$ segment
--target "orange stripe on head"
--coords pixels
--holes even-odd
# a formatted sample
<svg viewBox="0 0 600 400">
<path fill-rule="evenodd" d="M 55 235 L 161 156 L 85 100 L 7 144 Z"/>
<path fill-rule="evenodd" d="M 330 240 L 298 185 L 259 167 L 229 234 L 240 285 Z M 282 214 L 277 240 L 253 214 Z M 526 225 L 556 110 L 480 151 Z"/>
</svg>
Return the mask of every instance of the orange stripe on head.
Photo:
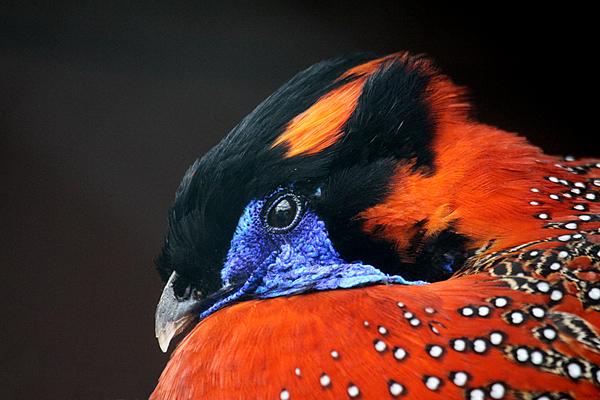
<svg viewBox="0 0 600 400">
<path fill-rule="evenodd" d="M 382 63 L 388 60 L 396 58 L 405 59 L 408 57 L 408 53 L 395 53 L 384 57 L 362 64 L 350 69 L 343 74 L 339 79 L 342 79 L 354 75 L 358 76 L 369 75 L 376 71 L 380 67 Z"/>
<path fill-rule="evenodd" d="M 342 127 L 354 111 L 361 92 L 364 79 L 359 79 L 344 85 L 332 91 L 318 100 L 315 104 L 292 120 L 285 131 L 278 137 L 272 147 L 285 143 L 287 147 L 286 158 L 301 154 L 315 154 L 336 143 L 342 134 Z"/>
<path fill-rule="evenodd" d="M 286 158 L 302 154 L 309 155 L 318 153 L 336 143 L 343 136 L 342 128 L 354 111 L 362 91 L 362 87 L 367 77 L 376 71 L 384 61 L 401 56 L 397 54 L 389 56 L 362 64 L 345 72 L 338 80 L 357 75 L 357 79 L 345 84 L 323 96 L 307 110 L 294 118 L 289 124 L 284 132 L 277 138 L 271 148 L 285 143 L 287 149 Z"/>
</svg>

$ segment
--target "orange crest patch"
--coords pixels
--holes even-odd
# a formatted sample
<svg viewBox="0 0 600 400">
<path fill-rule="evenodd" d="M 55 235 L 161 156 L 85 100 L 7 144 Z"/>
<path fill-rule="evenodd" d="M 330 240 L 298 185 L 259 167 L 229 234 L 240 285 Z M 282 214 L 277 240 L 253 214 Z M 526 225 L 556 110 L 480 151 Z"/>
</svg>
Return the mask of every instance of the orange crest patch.
<svg viewBox="0 0 600 400">
<path fill-rule="evenodd" d="M 360 65 L 349 70 L 338 79 L 342 79 L 354 75 L 356 79 L 335 89 L 323 96 L 307 110 L 292 119 L 287 128 L 277 139 L 272 146 L 273 147 L 283 144 L 287 147 L 286 158 L 302 154 L 308 155 L 318 153 L 337 142 L 343 134 L 342 128 L 355 109 L 365 81 L 384 61 L 400 56 L 395 54 Z"/>
</svg>

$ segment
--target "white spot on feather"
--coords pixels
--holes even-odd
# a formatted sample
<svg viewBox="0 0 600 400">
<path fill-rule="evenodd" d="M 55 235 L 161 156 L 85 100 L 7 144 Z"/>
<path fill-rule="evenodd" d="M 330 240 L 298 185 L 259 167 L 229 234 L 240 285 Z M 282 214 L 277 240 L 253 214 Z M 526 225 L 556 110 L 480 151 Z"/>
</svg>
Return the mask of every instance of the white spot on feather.
<svg viewBox="0 0 600 400">
<path fill-rule="evenodd" d="M 320 382 L 323 387 L 325 387 L 331 384 L 331 380 L 326 374 L 322 374 L 322 375 L 320 378 Z"/>
</svg>

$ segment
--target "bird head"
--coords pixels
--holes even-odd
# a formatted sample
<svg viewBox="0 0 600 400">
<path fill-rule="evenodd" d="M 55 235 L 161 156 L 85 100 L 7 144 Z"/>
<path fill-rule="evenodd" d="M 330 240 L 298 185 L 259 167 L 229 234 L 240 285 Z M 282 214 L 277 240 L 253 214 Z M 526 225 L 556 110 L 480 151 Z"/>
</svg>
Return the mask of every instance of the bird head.
<svg viewBox="0 0 600 400">
<path fill-rule="evenodd" d="M 155 264 L 166 285 L 156 312 L 156 334 L 164 352 L 172 337 L 192 322 L 198 322 L 233 302 L 376 284 L 423 284 L 447 279 L 461 267 L 474 245 L 482 240 L 476 229 L 461 229 L 462 216 L 452 197 L 467 157 L 456 150 L 455 160 L 439 160 L 440 148 L 454 148 L 471 136 L 463 92 L 426 59 L 402 53 L 380 58 L 360 53 L 324 61 L 302 71 L 263 102 L 185 174 L 169 213 L 164 247 Z M 412 196 L 413 200 L 397 205 L 403 196 Z M 445 166 L 454 163 L 457 169 Z"/>
</svg>

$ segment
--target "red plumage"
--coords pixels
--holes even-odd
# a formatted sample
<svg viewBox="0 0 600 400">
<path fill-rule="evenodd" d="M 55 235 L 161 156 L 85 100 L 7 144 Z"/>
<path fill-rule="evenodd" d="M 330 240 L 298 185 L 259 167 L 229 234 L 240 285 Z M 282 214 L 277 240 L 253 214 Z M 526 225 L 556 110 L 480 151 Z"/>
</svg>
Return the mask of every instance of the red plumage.
<svg viewBox="0 0 600 400">
<path fill-rule="evenodd" d="M 469 258 L 450 279 L 421 286 L 383 285 L 330 290 L 261 300 L 248 300 L 225 307 L 201 321 L 177 347 L 151 399 L 395 399 L 485 399 L 588 399 L 600 397 L 600 160 L 574 160 L 548 156 L 519 136 L 474 122 L 468 116 L 461 91 L 439 74 L 428 85 L 427 98 L 436 117 L 433 171 L 415 166 L 413 159 L 397 164 L 390 192 L 382 202 L 359 213 L 364 233 L 392 242 L 403 261 L 414 262 L 428 239 L 449 228 L 468 239 Z M 381 64 L 381 60 L 354 67 L 363 74 L 373 73 Z M 314 144 L 321 151 L 339 140 L 337 136 L 326 142 L 321 136 Z M 308 133 L 286 133 L 278 143 L 297 140 Z M 429 63 L 419 60 L 410 65 L 431 72 Z"/>
</svg>

